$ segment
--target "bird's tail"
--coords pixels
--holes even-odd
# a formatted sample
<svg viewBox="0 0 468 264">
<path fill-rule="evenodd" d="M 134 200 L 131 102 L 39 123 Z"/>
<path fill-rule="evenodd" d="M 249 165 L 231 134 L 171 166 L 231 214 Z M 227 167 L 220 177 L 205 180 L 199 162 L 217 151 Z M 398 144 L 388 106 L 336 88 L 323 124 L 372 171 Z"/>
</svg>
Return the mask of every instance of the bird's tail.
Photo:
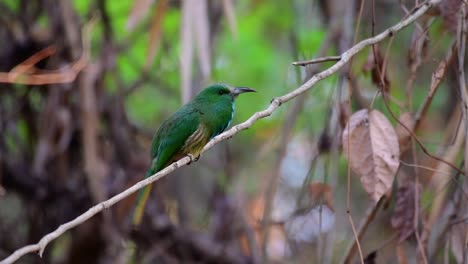
<svg viewBox="0 0 468 264">
<path fill-rule="evenodd" d="M 151 184 L 149 185 L 148 185 L 144 188 L 140 190 L 137 201 L 133 216 L 133 218 L 132 222 L 134 227 L 138 227 L 141 223 L 146 203 L 149 197 L 152 188 L 152 184 Z"/>
</svg>

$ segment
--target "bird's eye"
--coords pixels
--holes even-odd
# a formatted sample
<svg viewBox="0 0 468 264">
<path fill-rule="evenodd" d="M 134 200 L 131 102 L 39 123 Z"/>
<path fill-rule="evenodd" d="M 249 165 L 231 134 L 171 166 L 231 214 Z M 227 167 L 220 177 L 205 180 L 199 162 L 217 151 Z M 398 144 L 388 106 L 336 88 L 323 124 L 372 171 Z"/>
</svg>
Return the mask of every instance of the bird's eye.
<svg viewBox="0 0 468 264">
<path fill-rule="evenodd" d="M 223 90 L 219 90 L 218 94 L 219 92 L 219 95 L 223 95 L 224 93 L 224 91 Z"/>
</svg>

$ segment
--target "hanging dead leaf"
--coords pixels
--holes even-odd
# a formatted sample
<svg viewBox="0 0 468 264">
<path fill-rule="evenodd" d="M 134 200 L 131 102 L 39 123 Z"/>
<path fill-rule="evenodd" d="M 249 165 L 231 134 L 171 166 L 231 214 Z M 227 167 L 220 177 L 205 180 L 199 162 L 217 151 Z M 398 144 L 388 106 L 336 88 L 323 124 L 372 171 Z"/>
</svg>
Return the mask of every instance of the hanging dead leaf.
<svg viewBox="0 0 468 264">
<path fill-rule="evenodd" d="M 373 251 L 367 255 L 364 260 L 364 264 L 373 264 L 377 263 L 377 251 Z"/>
<path fill-rule="evenodd" d="M 328 129 L 324 129 L 320 135 L 317 144 L 317 148 L 320 154 L 321 153 L 328 153 L 331 149 L 332 145 L 332 141 L 331 137 L 328 133 Z"/>
<path fill-rule="evenodd" d="M 143 18 L 146 13 L 150 8 L 150 7 L 153 2 L 153 0 L 135 0 L 129 15 L 127 19 L 126 27 L 127 31 L 132 31 L 135 27 Z"/>
<path fill-rule="evenodd" d="M 149 69 L 156 55 L 160 45 L 162 33 L 162 22 L 164 18 L 166 12 L 167 6 L 167 0 L 159 0 L 156 6 L 155 11 L 152 18 L 150 32 L 150 37 L 149 41 L 146 61 L 145 66 L 145 70 Z"/>
<path fill-rule="evenodd" d="M 314 182 L 309 184 L 308 189 L 309 193 L 309 197 L 311 201 L 311 204 L 315 206 L 320 204 L 322 203 L 328 206 L 332 211 L 334 210 L 333 205 L 333 195 L 330 186 L 324 183 L 318 182 Z"/>
<path fill-rule="evenodd" d="M 384 67 L 386 64 L 385 58 L 382 53 L 378 45 L 375 45 L 375 51 L 372 49 L 370 49 L 367 61 L 364 65 L 362 69 L 364 73 L 370 72 L 371 74 L 372 82 L 378 87 L 383 88 L 387 93 L 389 90 L 390 84 L 386 68 Z"/>
<path fill-rule="evenodd" d="M 391 220 L 391 224 L 393 228 L 397 230 L 399 234 L 399 241 L 401 242 L 405 240 L 413 233 L 414 229 L 414 221 L 415 213 L 418 209 L 416 205 L 419 207 L 422 188 L 420 184 L 417 185 L 412 182 L 408 182 L 405 186 L 401 186 L 398 190 L 396 194 L 396 199 L 395 206 Z M 415 202 L 415 198 L 418 200 Z"/>
<path fill-rule="evenodd" d="M 415 121 L 411 113 L 408 112 L 402 113 L 399 118 L 399 122 L 396 127 L 396 133 L 397 135 L 400 148 L 400 154 L 404 153 L 410 148 L 411 136 L 407 129 L 413 130 L 415 123 Z M 400 124 L 403 124 L 406 128 L 405 128 Z"/>
<path fill-rule="evenodd" d="M 394 129 L 389 121 L 383 114 L 376 110 L 368 111 L 366 108 L 353 114 L 344 130 L 342 138 L 343 142 L 343 149 L 345 156 L 348 160 L 351 168 L 359 177 L 364 188 L 374 201 L 378 201 L 391 187 L 397 170 L 399 165 L 399 149 L 397 136 Z"/>
<path fill-rule="evenodd" d="M 351 114 L 351 109 L 350 104 L 348 100 L 344 101 L 339 104 L 339 121 L 341 128 L 344 128 L 350 117 L 352 113 Z"/>
</svg>

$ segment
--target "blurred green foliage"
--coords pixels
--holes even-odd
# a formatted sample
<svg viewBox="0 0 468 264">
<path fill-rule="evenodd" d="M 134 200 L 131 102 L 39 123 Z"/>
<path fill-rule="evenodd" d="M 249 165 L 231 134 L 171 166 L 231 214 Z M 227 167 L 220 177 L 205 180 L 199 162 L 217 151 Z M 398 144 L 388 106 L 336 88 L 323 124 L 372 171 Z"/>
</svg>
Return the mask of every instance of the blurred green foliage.
<svg viewBox="0 0 468 264">
<path fill-rule="evenodd" d="M 318 48 L 325 34 L 322 28 L 296 24 L 290 3 L 279 1 L 258 5 L 249 1 L 241 1 L 237 6 L 237 22 L 238 34 L 236 38 L 229 30 L 227 22 L 223 20 L 221 32 L 215 36 L 213 46 L 213 65 L 212 82 L 224 82 L 234 85 L 254 87 L 260 93 L 238 100 L 236 118 L 238 122 L 246 119 L 253 113 L 266 107 L 271 99 L 290 91 L 299 84 L 301 80 L 296 80 L 295 69 L 291 64 L 294 56 L 289 50 L 297 49 L 299 54 L 313 55 Z M 163 22 L 162 44 L 157 56 L 149 71 L 149 78 L 161 85 L 144 85 L 136 92 L 131 94 L 126 101 L 127 110 L 132 120 L 137 123 L 152 129 L 156 128 L 161 120 L 178 108 L 180 104 L 180 76 L 179 67 L 181 10 L 170 7 L 165 14 Z M 148 34 L 136 34 L 125 30 L 126 20 L 132 7 L 132 2 L 107 2 L 107 8 L 117 40 L 128 41 L 127 51 L 117 57 L 117 71 L 124 84 L 129 85 L 142 76 L 147 57 L 148 43 Z M 308 114 L 298 122 L 300 127 L 315 127 L 311 124 L 323 121 L 323 115 L 312 115 L 317 108 L 326 106 L 328 101 L 321 98 L 329 98 L 331 89 L 317 88 L 307 108 Z M 262 136 L 269 136 L 281 120 L 283 110 L 265 122 L 259 122 L 248 134 L 253 135 L 257 129 L 266 129 L 268 132 Z M 89 6 L 95 4 L 86 0 L 73 2 L 83 21 L 93 15 Z M 150 10 L 138 27 L 148 27 L 150 16 L 154 10 Z M 297 47 L 291 47 L 290 34 L 297 31 Z M 107 83 L 108 89 L 115 91 L 117 82 L 109 78 Z M 93 43 L 103 37 L 98 27 L 93 34 Z"/>
</svg>

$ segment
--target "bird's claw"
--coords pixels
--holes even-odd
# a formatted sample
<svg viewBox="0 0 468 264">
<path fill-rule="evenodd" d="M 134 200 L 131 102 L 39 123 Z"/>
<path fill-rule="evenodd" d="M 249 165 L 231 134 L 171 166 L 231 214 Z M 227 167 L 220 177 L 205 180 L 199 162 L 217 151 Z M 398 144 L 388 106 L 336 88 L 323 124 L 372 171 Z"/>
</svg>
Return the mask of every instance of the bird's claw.
<svg viewBox="0 0 468 264">
<path fill-rule="evenodd" d="M 190 154 L 186 155 L 190 158 L 190 162 L 186 165 L 188 165 L 199 160 L 200 156 L 200 155 L 195 156 L 192 154 Z"/>
</svg>

